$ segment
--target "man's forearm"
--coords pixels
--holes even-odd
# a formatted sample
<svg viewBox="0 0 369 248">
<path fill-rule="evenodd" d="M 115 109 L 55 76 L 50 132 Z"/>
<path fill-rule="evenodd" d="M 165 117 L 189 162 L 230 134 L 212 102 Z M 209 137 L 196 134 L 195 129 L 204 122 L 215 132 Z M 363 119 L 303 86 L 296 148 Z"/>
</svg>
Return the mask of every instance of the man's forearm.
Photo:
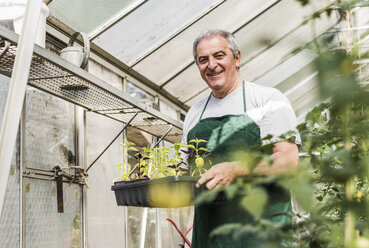
<svg viewBox="0 0 369 248">
<path fill-rule="evenodd" d="M 254 168 L 252 172 L 264 176 L 276 174 L 281 174 L 289 172 L 297 168 L 298 164 L 298 148 L 296 144 L 288 142 L 280 142 L 275 144 L 271 157 L 273 161 L 271 165 L 264 160 L 263 160 Z M 249 167 L 240 161 L 237 171 L 241 177 L 250 173 Z"/>
</svg>

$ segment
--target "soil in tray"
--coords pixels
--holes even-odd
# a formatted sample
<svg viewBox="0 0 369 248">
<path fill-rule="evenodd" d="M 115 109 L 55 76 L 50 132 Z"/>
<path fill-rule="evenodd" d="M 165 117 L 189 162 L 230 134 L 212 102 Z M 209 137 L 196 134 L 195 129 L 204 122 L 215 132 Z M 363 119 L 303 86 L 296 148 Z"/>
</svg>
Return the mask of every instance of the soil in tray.
<svg viewBox="0 0 369 248">
<path fill-rule="evenodd" d="M 112 186 L 112 190 L 115 192 L 117 204 L 120 206 L 133 206 L 148 207 L 171 208 L 183 207 L 191 205 L 196 196 L 204 190 L 195 187 L 198 178 L 187 176 L 172 176 L 163 178 L 148 180 L 150 179 L 132 181 L 118 182 Z"/>
</svg>

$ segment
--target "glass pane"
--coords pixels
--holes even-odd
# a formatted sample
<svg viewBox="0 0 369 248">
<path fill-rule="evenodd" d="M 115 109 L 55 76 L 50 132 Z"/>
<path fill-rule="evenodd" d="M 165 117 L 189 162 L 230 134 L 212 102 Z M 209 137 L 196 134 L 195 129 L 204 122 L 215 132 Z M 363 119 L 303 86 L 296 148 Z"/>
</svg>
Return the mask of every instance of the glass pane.
<svg viewBox="0 0 369 248">
<path fill-rule="evenodd" d="M 190 22 L 199 15 L 209 9 L 210 6 L 219 1 L 211 0 L 195 1 L 191 0 L 150 0 L 102 34 L 94 40 L 95 43 L 125 63 L 131 65 L 137 58 L 150 51 L 151 48 L 170 38 L 170 36 Z"/>
<path fill-rule="evenodd" d="M 169 221 L 165 220 L 168 218 L 174 221 L 179 229 L 184 233 L 190 228 L 192 227 L 193 217 L 193 207 L 183 207 L 185 208 L 169 209 L 159 209 L 160 217 L 160 224 L 159 222 L 161 233 L 161 241 L 162 247 L 180 247 L 179 244 L 184 244 L 185 242 L 173 225 Z M 191 243 L 192 235 L 192 230 L 187 233 L 186 237 Z M 187 247 L 189 246 L 184 246 Z"/>
<path fill-rule="evenodd" d="M 150 102 L 154 102 L 155 97 L 142 89 L 138 87 L 134 84 L 133 83 L 128 81 L 127 83 L 127 87 L 126 92 L 132 97 L 141 102 L 145 103 Z"/>
<path fill-rule="evenodd" d="M 0 123 L 2 123 L 3 117 L 4 112 L 7 98 L 8 94 L 9 87 L 10 83 L 10 78 L 7 77 L 1 74 L 0 75 Z M 3 124 L 0 124 L 0 131 L 1 129 L 1 125 Z"/>
<path fill-rule="evenodd" d="M 19 191 L 20 187 L 19 180 L 19 142 L 17 141 L 14 153 L 9 176 L 4 202 L 3 209 L 0 218 L 0 247 L 19 247 L 20 210 L 20 198 Z M 2 122 L 5 106 L 10 80 L 11 79 L 0 74 L 0 124 Z"/>
<path fill-rule="evenodd" d="M 145 241 L 145 248 L 156 248 L 156 209 L 154 208 L 148 208 L 147 211 L 148 211 L 147 218 L 146 230 Z"/>
<path fill-rule="evenodd" d="M 187 28 L 183 32 L 136 65 L 133 68 L 157 84 L 161 85 L 193 61 L 192 48 L 192 44 L 195 38 L 199 35 L 202 30 L 215 28 L 219 28 L 233 31 L 249 21 L 277 0 L 267 0 L 261 1 L 247 0 L 241 1 L 226 1 L 219 7 L 215 9 L 195 23 Z M 111 49 L 117 53 L 126 48 L 121 43 L 114 45 Z M 183 80 L 178 80 L 180 84 L 186 86 L 191 83 L 193 77 Z M 190 5 L 196 5 L 203 1 L 191 1 Z M 201 80 L 199 73 L 196 71 L 197 81 Z M 189 89 L 199 89 L 190 86 Z M 247 34 L 247 38 L 253 37 Z M 183 97 L 182 93 L 179 95 L 174 95 Z M 147 34 L 141 34 L 144 36 Z"/>
<path fill-rule="evenodd" d="M 20 211 L 19 178 L 19 162 L 15 163 L 15 156 L 13 156 L 13 160 L 8 181 L 7 188 L 5 196 L 4 204 L 0 219 L 0 247 L 19 247 L 19 241 L 20 215 Z M 19 144 L 16 145 L 19 147 Z"/>
<path fill-rule="evenodd" d="M 142 214 L 144 210 L 143 208 L 137 207 L 129 207 L 127 208 L 128 218 L 128 224 L 127 222 L 128 230 L 128 238 L 127 236 L 129 246 L 127 247 L 130 248 L 136 248 L 140 247 L 141 226 L 142 218 Z"/>
<path fill-rule="evenodd" d="M 88 178 L 89 188 L 86 192 L 86 228 L 87 238 L 86 236 L 87 247 L 92 248 L 108 247 L 111 248 L 123 248 L 125 243 L 124 224 L 124 208 L 117 205 L 114 192 L 111 189 L 112 182 L 118 179 L 117 164 L 121 163 L 122 157 L 122 146 L 118 143 L 122 142 L 122 135 L 113 143 L 88 171 Z M 91 164 L 123 128 L 123 124 L 114 120 L 92 112 L 86 112 L 86 153 L 87 167 Z"/>
<path fill-rule="evenodd" d="M 34 168 L 48 170 L 52 170 L 54 166 L 67 167 L 71 165 L 75 165 L 74 126 L 74 106 L 67 102 L 28 86 L 26 98 L 26 152 L 26 166 L 29 168 Z"/>
<path fill-rule="evenodd" d="M 116 15 L 121 11 L 129 7 L 138 0 L 111 0 L 107 1 L 101 0 L 56 0 L 58 1 L 53 1 L 49 4 L 50 14 L 75 30 L 84 32 L 88 34 L 107 21 Z"/>
<path fill-rule="evenodd" d="M 74 184 L 69 185 L 64 183 L 63 187 L 64 209 L 64 213 L 58 213 L 57 210 L 56 187 L 55 182 L 25 178 L 26 200 L 26 247 L 58 247 L 62 248 L 69 247 L 80 247 L 80 232 L 81 190 L 81 186 Z"/>
</svg>

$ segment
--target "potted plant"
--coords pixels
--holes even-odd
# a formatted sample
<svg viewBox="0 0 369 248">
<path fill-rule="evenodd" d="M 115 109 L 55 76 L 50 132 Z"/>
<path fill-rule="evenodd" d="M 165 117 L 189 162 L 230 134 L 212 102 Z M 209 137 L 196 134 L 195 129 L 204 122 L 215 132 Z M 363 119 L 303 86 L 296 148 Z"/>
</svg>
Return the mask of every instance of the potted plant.
<svg viewBox="0 0 369 248">
<path fill-rule="evenodd" d="M 170 147 L 163 147 L 157 148 L 145 147 L 140 150 L 136 149 L 134 143 L 126 141 L 120 144 L 124 147 L 123 161 L 117 165 L 119 177 L 118 181 L 115 181 L 112 189 L 115 193 L 117 204 L 123 206 L 160 207 L 164 207 L 171 208 L 191 205 L 197 194 L 203 190 L 195 187 L 198 177 L 207 170 L 203 169 L 204 163 L 204 159 L 200 156 L 200 152 L 208 152 L 207 149 L 199 147 L 199 143 L 207 141 L 196 139 L 190 141 L 191 145 L 187 145 L 177 142 Z M 194 154 L 195 160 L 195 165 L 193 171 L 187 166 L 183 158 L 182 153 L 186 152 L 181 148 L 188 148 Z M 138 161 L 133 166 L 129 162 L 130 155 Z"/>
</svg>

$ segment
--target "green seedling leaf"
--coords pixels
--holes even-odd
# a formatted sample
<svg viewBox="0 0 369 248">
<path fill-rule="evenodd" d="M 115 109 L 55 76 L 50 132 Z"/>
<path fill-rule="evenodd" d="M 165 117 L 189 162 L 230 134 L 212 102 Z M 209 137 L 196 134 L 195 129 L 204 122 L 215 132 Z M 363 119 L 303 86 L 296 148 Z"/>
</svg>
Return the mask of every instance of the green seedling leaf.
<svg viewBox="0 0 369 248">
<path fill-rule="evenodd" d="M 132 146 L 137 145 L 135 143 L 127 141 L 126 139 L 125 142 L 128 146 Z"/>
<path fill-rule="evenodd" d="M 201 147 L 197 149 L 200 150 L 204 151 L 209 152 L 209 150 L 203 147 Z"/>
<path fill-rule="evenodd" d="M 196 149 L 195 146 L 191 145 L 187 145 L 184 147 L 187 147 L 191 149 Z"/>
</svg>

